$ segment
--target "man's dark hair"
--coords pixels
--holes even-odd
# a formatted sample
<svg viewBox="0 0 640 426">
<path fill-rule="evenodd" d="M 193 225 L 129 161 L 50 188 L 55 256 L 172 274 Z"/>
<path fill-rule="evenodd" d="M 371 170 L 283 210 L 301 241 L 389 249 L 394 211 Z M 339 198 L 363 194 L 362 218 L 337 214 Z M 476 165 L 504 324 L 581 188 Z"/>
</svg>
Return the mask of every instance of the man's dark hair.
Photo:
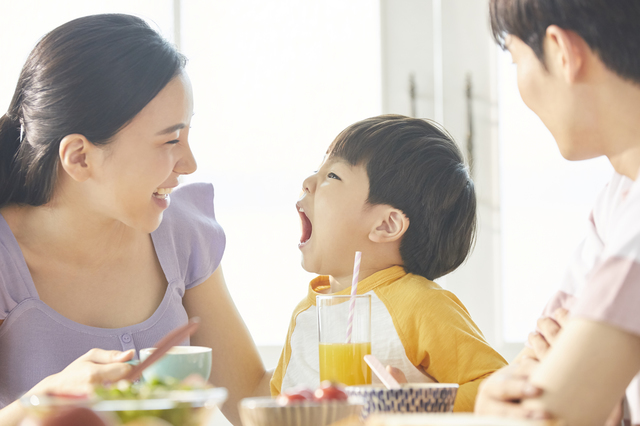
<svg viewBox="0 0 640 426">
<path fill-rule="evenodd" d="M 366 167 L 369 180 L 368 204 L 385 204 L 401 210 L 409 219 L 410 224 L 401 241 L 400 252 L 406 271 L 433 280 L 452 271 L 464 262 L 470 252 L 476 233 L 476 200 L 474 186 L 464 162 L 462 154 L 449 134 L 434 122 L 397 115 L 382 115 L 355 123 L 340 133 L 330 148 L 330 155 L 343 159 L 352 165 L 362 165 Z"/>
<path fill-rule="evenodd" d="M 599 57 L 605 66 L 621 77 L 640 84 L 640 1 L 636 0 L 490 0 L 490 9 L 492 32 L 496 41 L 504 48 L 504 40 L 506 33 L 518 37 L 534 51 L 540 61 L 544 63 L 543 43 L 547 28 L 551 25 L 556 25 L 563 29 L 572 31 L 579 35 Z"/>
</svg>

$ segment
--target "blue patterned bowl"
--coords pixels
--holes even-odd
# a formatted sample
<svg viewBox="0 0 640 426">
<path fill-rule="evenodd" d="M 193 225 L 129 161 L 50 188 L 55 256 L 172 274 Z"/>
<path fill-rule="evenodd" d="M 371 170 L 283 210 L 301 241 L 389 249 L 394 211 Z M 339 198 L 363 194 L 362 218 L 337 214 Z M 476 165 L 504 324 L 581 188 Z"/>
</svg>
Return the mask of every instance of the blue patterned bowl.
<svg viewBox="0 0 640 426">
<path fill-rule="evenodd" d="M 425 412 L 437 412 L 444 413 L 452 411 L 459 384 L 436 383 L 418 384 L 403 384 L 401 389 L 388 389 L 381 385 L 350 386 L 346 388 L 346 392 L 352 401 L 363 404 L 362 418 L 365 418 L 375 412 L 400 413 Z"/>
</svg>

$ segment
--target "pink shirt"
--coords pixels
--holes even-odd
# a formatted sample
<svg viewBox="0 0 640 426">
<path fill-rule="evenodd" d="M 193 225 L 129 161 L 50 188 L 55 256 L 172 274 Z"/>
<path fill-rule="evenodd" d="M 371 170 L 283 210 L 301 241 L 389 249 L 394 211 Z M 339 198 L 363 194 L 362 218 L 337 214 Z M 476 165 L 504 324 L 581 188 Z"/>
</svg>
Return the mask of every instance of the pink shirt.
<svg viewBox="0 0 640 426">
<path fill-rule="evenodd" d="M 543 316 L 551 316 L 557 308 L 562 307 L 569 310 L 573 316 L 585 318 L 608 324 L 632 334 L 640 335 L 640 183 L 616 173 L 598 197 L 590 216 L 587 236 L 576 251 L 558 291 L 544 309 Z M 628 405 L 627 421 L 630 417 L 634 424 L 640 424 L 640 375 L 635 377 L 628 387 L 626 394 Z"/>
</svg>

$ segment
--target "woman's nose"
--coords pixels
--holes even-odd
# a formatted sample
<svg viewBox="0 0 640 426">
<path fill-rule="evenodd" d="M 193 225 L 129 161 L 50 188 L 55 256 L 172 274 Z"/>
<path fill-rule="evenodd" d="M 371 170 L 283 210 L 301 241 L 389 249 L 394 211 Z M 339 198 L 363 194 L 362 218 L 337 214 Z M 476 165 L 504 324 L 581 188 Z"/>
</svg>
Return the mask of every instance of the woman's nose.
<svg viewBox="0 0 640 426">
<path fill-rule="evenodd" d="M 178 174 L 183 175 L 190 174 L 196 171 L 197 167 L 197 164 L 192 152 L 188 144 L 186 144 L 183 149 L 183 152 L 181 157 L 174 167 L 174 172 Z"/>
</svg>

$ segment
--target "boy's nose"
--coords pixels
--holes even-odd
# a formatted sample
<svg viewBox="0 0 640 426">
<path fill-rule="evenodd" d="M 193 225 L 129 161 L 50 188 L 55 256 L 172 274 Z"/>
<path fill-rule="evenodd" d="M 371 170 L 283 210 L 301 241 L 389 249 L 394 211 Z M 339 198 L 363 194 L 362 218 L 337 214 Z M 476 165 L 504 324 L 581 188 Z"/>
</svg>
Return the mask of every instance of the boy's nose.
<svg viewBox="0 0 640 426">
<path fill-rule="evenodd" d="M 302 186 L 303 193 L 299 196 L 301 197 L 306 193 L 312 193 L 315 189 L 315 174 L 306 178 L 303 182 L 303 188 Z"/>
</svg>

